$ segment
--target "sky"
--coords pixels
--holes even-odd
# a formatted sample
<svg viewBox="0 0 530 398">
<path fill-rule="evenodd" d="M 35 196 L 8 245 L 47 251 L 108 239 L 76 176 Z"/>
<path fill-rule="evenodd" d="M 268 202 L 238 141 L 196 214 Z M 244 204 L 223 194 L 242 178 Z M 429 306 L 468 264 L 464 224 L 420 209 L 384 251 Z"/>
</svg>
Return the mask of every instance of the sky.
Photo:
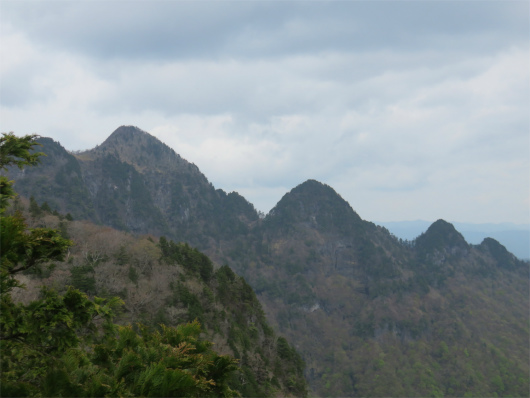
<svg viewBox="0 0 530 398">
<path fill-rule="evenodd" d="M 198 167 L 216 188 L 238 192 L 265 214 L 289 191 L 309 178 L 331 185 L 363 219 L 371 221 L 444 220 L 477 223 L 530 223 L 530 2 L 524 1 L 50 1 L 0 1 L 0 131 L 21 135 L 33 133 L 53 138 L 69 150 L 85 150 L 100 144 L 120 125 L 134 125 L 154 135 Z"/>
</svg>

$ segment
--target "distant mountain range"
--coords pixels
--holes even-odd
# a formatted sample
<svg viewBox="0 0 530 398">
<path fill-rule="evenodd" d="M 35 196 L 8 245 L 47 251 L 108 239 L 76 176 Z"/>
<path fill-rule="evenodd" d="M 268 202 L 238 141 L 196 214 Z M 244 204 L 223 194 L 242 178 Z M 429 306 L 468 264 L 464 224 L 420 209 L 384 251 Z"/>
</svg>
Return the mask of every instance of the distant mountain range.
<svg viewBox="0 0 530 398">
<path fill-rule="evenodd" d="M 471 245 L 451 223 L 439 220 L 399 239 L 398 229 L 388 224 L 383 227 L 362 219 L 333 188 L 314 180 L 305 181 L 288 192 L 262 220 L 252 204 L 236 192 L 228 193 L 214 187 L 195 165 L 185 160 L 156 138 L 135 127 L 122 125 L 99 147 L 80 153 L 69 153 L 58 143 L 48 138 L 41 138 L 42 150 L 48 155 L 39 167 L 9 172 L 18 192 L 63 213 L 136 234 L 148 234 L 157 238 L 161 236 L 188 243 L 206 253 L 218 266 L 226 264 L 245 279 L 257 294 L 269 323 L 301 352 L 306 364 L 305 378 L 316 396 L 526 396 L 529 389 L 529 310 L 529 264 L 520 260 L 491 236 Z"/>
<path fill-rule="evenodd" d="M 469 244 L 479 244 L 485 238 L 490 237 L 497 240 L 520 259 L 530 259 L 530 224 L 500 223 L 499 224 L 487 223 L 478 224 L 468 223 L 452 222 L 454 226 L 464 237 Z M 406 240 L 412 240 L 419 236 L 421 233 L 425 232 L 432 222 L 420 220 L 414 221 L 384 222 L 377 222 L 375 223 L 386 228 L 393 234 L 399 238 Z"/>
</svg>

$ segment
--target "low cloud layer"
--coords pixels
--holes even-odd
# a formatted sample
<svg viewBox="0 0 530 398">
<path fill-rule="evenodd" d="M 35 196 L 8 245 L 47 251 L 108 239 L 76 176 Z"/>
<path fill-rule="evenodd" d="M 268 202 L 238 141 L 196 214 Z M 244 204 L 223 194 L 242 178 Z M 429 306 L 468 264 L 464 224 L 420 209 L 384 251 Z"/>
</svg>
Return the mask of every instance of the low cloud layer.
<svg viewBox="0 0 530 398">
<path fill-rule="evenodd" d="M 86 149 L 101 143 L 118 125 L 136 125 L 161 139 L 186 159 L 196 164 L 218 189 L 238 191 L 260 210 L 268 212 L 285 192 L 311 177 L 333 186 L 363 218 L 373 221 L 440 218 L 465 222 L 530 222 L 529 43 L 529 2 L 124 2 L 109 2 L 0 2 L 1 53 L 7 54 L 0 63 L 0 128 L 20 134 L 36 133 L 59 140 L 67 149 Z"/>
</svg>

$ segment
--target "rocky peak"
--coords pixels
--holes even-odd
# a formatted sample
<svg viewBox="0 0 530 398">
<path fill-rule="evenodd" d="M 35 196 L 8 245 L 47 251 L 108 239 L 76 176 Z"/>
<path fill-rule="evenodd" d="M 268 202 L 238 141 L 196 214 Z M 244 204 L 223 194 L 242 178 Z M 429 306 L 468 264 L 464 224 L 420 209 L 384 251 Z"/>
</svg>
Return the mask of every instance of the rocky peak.
<svg viewBox="0 0 530 398">
<path fill-rule="evenodd" d="M 519 262 L 515 256 L 511 253 L 500 243 L 496 240 L 492 238 L 485 238 L 482 242 L 478 247 L 481 251 L 490 255 L 496 260 L 498 265 L 503 268 L 515 268 Z"/>
<path fill-rule="evenodd" d="M 93 159 L 103 156 L 112 155 L 118 157 L 121 162 L 130 164 L 136 168 L 139 172 L 144 173 L 147 171 L 166 172 L 189 172 L 200 173 L 197 167 L 184 159 L 168 146 L 155 137 L 145 131 L 133 126 L 120 126 L 99 146 L 87 152 L 80 154 L 82 158 L 87 156 Z"/>
<path fill-rule="evenodd" d="M 294 188 L 282 198 L 266 217 L 266 221 L 280 222 L 286 224 L 302 223 L 323 230 L 339 230 L 343 232 L 348 232 L 355 225 L 362 223 L 360 217 L 356 214 L 348 203 L 331 187 L 315 180 L 310 179 Z"/>
<path fill-rule="evenodd" d="M 128 141 L 132 139 L 140 139 L 146 136 L 150 136 L 150 134 L 143 130 L 135 126 L 129 125 L 131 126 L 120 126 L 105 140 L 101 146 L 111 145 L 117 142 L 121 142 Z"/>
<path fill-rule="evenodd" d="M 439 251 L 446 252 L 450 254 L 455 254 L 458 252 L 466 251 L 470 248 L 468 244 L 460 233 L 455 229 L 453 225 L 441 219 L 435 222 L 428 228 L 426 232 L 419 236 L 416 240 L 416 246 L 420 252 L 431 253 L 434 251 Z"/>
</svg>

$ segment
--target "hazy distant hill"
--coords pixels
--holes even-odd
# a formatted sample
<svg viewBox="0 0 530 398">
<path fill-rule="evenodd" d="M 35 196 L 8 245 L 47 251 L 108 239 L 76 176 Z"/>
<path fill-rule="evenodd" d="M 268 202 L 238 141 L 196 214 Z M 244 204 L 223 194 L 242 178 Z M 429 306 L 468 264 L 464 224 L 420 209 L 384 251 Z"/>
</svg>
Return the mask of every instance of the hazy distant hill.
<svg viewBox="0 0 530 398">
<path fill-rule="evenodd" d="M 511 252 L 521 259 L 530 259 L 530 225 L 523 224 L 505 223 L 494 224 L 490 223 L 477 224 L 453 222 L 453 224 L 469 243 L 474 244 L 479 244 L 484 238 L 489 237 L 493 238 L 500 242 Z M 407 240 L 413 240 L 427 229 L 431 223 L 428 221 L 418 220 L 416 221 L 386 222 L 377 222 L 377 224 L 383 226 L 399 238 Z"/>
<path fill-rule="evenodd" d="M 269 322 L 299 350 L 306 363 L 306 377 L 315 393 L 322 396 L 526 396 L 529 389 L 529 264 L 519 260 L 495 239 L 487 238 L 477 245 L 469 243 L 452 224 L 439 220 L 424 228 L 425 232 L 412 241 L 399 240 L 385 228 L 364 220 L 331 187 L 310 179 L 287 192 L 265 219 L 260 219 L 252 204 L 236 193 L 227 194 L 213 187 L 195 165 L 189 163 L 155 138 L 135 127 L 120 127 L 98 148 L 78 154 L 68 154 L 58 143 L 43 138 L 44 152 L 53 153 L 40 168 L 29 169 L 23 174 L 13 171 L 17 190 L 70 214 L 135 233 L 148 233 L 190 243 L 204 251 L 218 264 L 227 264 L 246 279 L 258 295 Z"/>
</svg>

